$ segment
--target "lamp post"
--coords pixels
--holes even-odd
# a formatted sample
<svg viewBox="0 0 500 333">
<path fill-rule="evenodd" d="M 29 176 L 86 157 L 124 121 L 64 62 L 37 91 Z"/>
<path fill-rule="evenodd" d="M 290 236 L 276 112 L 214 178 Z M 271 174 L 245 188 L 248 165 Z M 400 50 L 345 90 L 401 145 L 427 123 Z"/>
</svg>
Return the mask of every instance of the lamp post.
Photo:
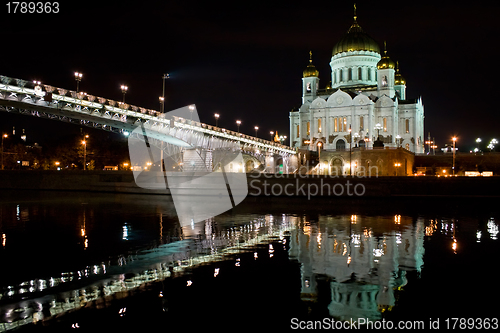
<svg viewBox="0 0 500 333">
<path fill-rule="evenodd" d="M 453 162 L 452 173 L 454 177 L 455 175 L 455 147 L 457 139 L 458 138 L 454 137 L 452 138 L 453 142 Z"/>
<path fill-rule="evenodd" d="M 354 142 L 356 149 L 358 146 L 358 144 L 357 144 L 360 137 L 359 133 L 357 132 L 355 133 L 354 134 Z"/>
<path fill-rule="evenodd" d="M 7 133 L 2 135 L 1 148 L 1 169 L 4 170 L 4 139 L 8 137 Z"/>
<path fill-rule="evenodd" d="M 351 135 L 352 129 L 350 124 L 348 131 L 349 132 L 350 146 L 350 171 L 349 175 L 352 176 L 352 133 Z"/>
<path fill-rule="evenodd" d="M 377 140 L 379 140 L 379 131 L 384 127 L 379 123 L 378 122 L 375 126 L 375 128 L 377 131 Z"/>
<path fill-rule="evenodd" d="M 218 122 L 220 115 L 217 113 L 214 114 L 216 125 L 217 128 L 218 126 Z"/>
<path fill-rule="evenodd" d="M 164 113 L 164 109 L 165 93 L 165 80 L 169 78 L 169 74 L 167 73 L 165 74 L 164 74 L 162 78 L 163 82 L 162 96 L 161 99 L 161 113 Z"/>
<path fill-rule="evenodd" d="M 255 137 L 257 137 L 257 134 L 259 127 L 257 126 L 254 127 L 255 131 Z"/>
<path fill-rule="evenodd" d="M 272 142 L 273 140 L 274 132 L 272 131 L 270 131 L 271 139 Z"/>
<path fill-rule="evenodd" d="M 477 148 L 478 153 L 480 151 L 479 146 L 479 145 L 482 141 L 481 138 L 477 138 L 476 140 Z"/>
<path fill-rule="evenodd" d="M 75 72 L 74 74 L 77 85 L 76 87 L 76 91 L 78 94 L 79 90 L 79 83 L 81 82 L 83 74 L 79 72 Z"/>
<path fill-rule="evenodd" d="M 401 165 L 402 164 L 398 162 L 393 165 L 396 167 L 396 176 L 399 176 L 399 168 Z"/>
<path fill-rule="evenodd" d="M 86 170 L 86 149 L 87 143 L 86 139 L 88 139 L 89 135 L 85 135 L 83 140 L 81 142 L 84 147 L 84 159 L 83 170 Z"/>
<path fill-rule="evenodd" d="M 240 134 L 240 129 L 241 121 L 240 120 L 236 120 L 236 122 L 238 130 L 238 134 Z"/>
<path fill-rule="evenodd" d="M 121 102 L 125 103 L 125 94 L 126 94 L 128 90 L 128 86 L 124 85 L 121 85 L 120 88 L 122 92 L 123 96 L 123 101 Z"/>
</svg>

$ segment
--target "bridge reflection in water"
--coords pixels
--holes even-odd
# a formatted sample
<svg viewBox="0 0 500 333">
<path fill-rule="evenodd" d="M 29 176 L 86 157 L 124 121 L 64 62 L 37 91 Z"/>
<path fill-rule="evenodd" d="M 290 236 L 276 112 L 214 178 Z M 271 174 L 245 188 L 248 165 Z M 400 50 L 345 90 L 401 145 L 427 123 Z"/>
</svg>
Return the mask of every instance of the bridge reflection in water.
<svg viewBox="0 0 500 333">
<path fill-rule="evenodd" d="M 392 310 L 400 307 L 400 300 L 417 295 L 405 292 L 402 288 L 416 283 L 423 266 L 424 241 L 437 237 L 435 243 L 442 243 L 441 252 L 426 253 L 426 262 L 436 265 L 437 257 L 451 258 L 461 251 L 462 241 L 458 235 L 455 220 L 433 219 L 403 215 L 329 215 L 295 207 L 262 206 L 253 202 L 244 203 L 235 210 L 206 221 L 183 227 L 176 221 L 172 202 L 162 196 L 87 194 L 23 192 L 19 194 L 10 193 L 0 199 L 0 262 L 7 273 L 0 276 L 0 331 L 7 331 L 36 322 L 51 325 L 52 319 L 61 320 L 89 308 L 102 311 L 118 301 L 127 300 L 132 308 L 135 295 L 144 294 L 154 286 L 161 285 L 159 297 L 183 296 L 186 291 L 181 288 L 173 292 L 168 290 L 173 284 L 163 282 L 182 278 L 184 284 L 205 285 L 212 289 L 213 279 L 227 279 L 216 286 L 229 290 L 217 290 L 219 301 L 210 299 L 209 304 L 216 303 L 221 313 L 231 312 L 235 302 L 240 305 L 248 302 L 239 291 L 237 297 L 226 283 L 231 280 L 244 279 L 233 283 L 261 294 L 256 298 L 269 300 L 268 290 L 283 289 L 281 294 L 295 301 L 281 304 L 286 320 L 281 319 L 286 328 L 292 315 L 308 315 L 308 308 L 334 318 L 338 320 L 381 319 Z M 492 244 L 498 249 L 498 224 L 493 217 L 483 226 L 477 223 L 465 230 L 471 242 L 477 246 Z M 270 283 L 264 281 L 271 266 L 283 267 L 283 261 L 292 267 Z M 214 293 L 197 289 L 193 303 L 214 297 Z M 231 269 L 249 269 L 255 270 L 252 276 L 233 275 Z M 200 269 L 209 271 L 210 279 L 200 273 Z M 169 312 L 175 313 L 175 302 L 171 302 Z M 432 285 L 435 281 L 426 281 L 425 287 Z M 249 214 L 245 210 L 262 212 Z"/>
</svg>

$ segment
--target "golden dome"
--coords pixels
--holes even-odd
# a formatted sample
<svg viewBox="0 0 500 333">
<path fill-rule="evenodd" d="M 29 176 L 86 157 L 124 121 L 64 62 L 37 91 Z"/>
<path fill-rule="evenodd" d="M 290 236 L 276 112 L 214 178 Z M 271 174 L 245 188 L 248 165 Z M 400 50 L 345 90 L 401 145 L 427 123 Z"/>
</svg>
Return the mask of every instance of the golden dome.
<svg viewBox="0 0 500 333">
<path fill-rule="evenodd" d="M 304 78 L 309 77 L 317 77 L 319 76 L 319 72 L 312 63 L 312 53 L 311 51 L 309 52 L 310 56 L 309 63 L 305 70 L 303 72 L 303 76 Z"/>
<path fill-rule="evenodd" d="M 395 81 L 395 85 L 406 85 L 406 81 L 403 76 L 399 73 L 399 66 L 397 61 L 396 63 L 396 68 Z"/>
<path fill-rule="evenodd" d="M 395 68 L 395 64 L 387 55 L 387 51 L 385 48 L 385 41 L 384 44 L 384 55 L 381 59 L 377 64 L 377 68 L 380 69 L 389 69 L 387 68 L 393 69 Z"/>
<path fill-rule="evenodd" d="M 348 31 L 334 47 L 333 49 L 332 56 L 342 52 L 355 51 L 372 51 L 380 54 L 380 49 L 378 43 L 367 34 L 362 29 L 357 22 L 355 14 L 353 23 Z"/>
</svg>

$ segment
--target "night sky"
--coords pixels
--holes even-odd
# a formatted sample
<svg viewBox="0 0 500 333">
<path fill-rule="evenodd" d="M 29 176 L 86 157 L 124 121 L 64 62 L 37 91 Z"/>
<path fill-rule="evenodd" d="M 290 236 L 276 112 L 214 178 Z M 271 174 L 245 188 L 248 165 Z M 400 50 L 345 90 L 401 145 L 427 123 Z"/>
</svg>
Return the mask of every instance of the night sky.
<svg viewBox="0 0 500 333">
<path fill-rule="evenodd" d="M 320 73 L 320 89 L 330 81 L 330 59 L 333 46 L 347 31 L 353 20 L 353 1 L 299 2 L 276 4 L 256 4 L 252 2 L 207 2 L 203 4 L 187 1 L 180 3 L 169 1 L 105 1 L 61 2 L 59 14 L 7 14 L 5 3 L 1 9 L 2 43 L 0 75 L 31 80 L 36 79 L 53 86 L 76 90 L 74 71 L 81 71 L 84 76 L 79 89 L 93 95 L 121 100 L 120 84 L 128 84 L 127 103 L 159 110 L 158 97 L 162 94 L 162 73 L 170 73 L 170 78 L 166 84 L 166 111 L 195 103 L 202 122 L 215 124 L 213 113 L 220 113 L 219 125 L 236 131 L 236 119 L 242 120 L 241 132 L 254 135 L 254 126 L 260 126 L 258 136 L 268 139 L 270 130 L 289 135 L 289 111 L 300 106 L 302 72 L 308 63 L 310 49 L 313 53 L 313 62 Z M 429 131 L 440 147 L 449 142 L 454 134 L 458 136 L 458 146 L 461 151 L 472 149 L 478 136 L 486 143 L 493 137 L 500 139 L 500 114 L 497 110 L 497 79 L 500 68 L 495 62 L 500 50 L 498 20 L 500 5 L 460 2 L 441 7 L 413 2 L 363 2 L 357 1 L 358 24 L 383 47 L 383 40 L 387 41 L 388 55 L 400 64 L 400 71 L 407 81 L 407 98 L 423 97 L 425 112 L 425 137 Z M 28 140 L 42 142 L 46 139 L 79 132 L 79 127 L 52 121 L 0 113 L 0 129 L 27 128 Z"/>
</svg>

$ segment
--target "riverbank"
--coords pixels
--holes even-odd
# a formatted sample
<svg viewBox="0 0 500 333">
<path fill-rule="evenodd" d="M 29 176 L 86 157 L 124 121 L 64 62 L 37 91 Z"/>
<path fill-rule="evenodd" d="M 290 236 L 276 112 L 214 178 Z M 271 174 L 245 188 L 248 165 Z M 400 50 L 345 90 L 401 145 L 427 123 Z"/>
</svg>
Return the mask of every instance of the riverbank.
<svg viewBox="0 0 500 333">
<path fill-rule="evenodd" d="M 500 177 L 458 177 L 450 178 L 429 176 L 425 177 L 375 177 L 369 178 L 298 175 L 247 174 L 248 196 L 268 196 L 277 197 L 281 196 L 302 197 L 377 197 L 500 197 Z M 171 194 L 168 189 L 151 190 L 142 188 L 136 185 L 132 171 L 31 171 L 19 170 L 5 170 L 0 172 L 0 189 L 32 190 L 77 191 L 121 193 L 146 194 Z M 157 177 L 152 173 L 153 178 L 163 179 L 160 173 Z"/>
</svg>

